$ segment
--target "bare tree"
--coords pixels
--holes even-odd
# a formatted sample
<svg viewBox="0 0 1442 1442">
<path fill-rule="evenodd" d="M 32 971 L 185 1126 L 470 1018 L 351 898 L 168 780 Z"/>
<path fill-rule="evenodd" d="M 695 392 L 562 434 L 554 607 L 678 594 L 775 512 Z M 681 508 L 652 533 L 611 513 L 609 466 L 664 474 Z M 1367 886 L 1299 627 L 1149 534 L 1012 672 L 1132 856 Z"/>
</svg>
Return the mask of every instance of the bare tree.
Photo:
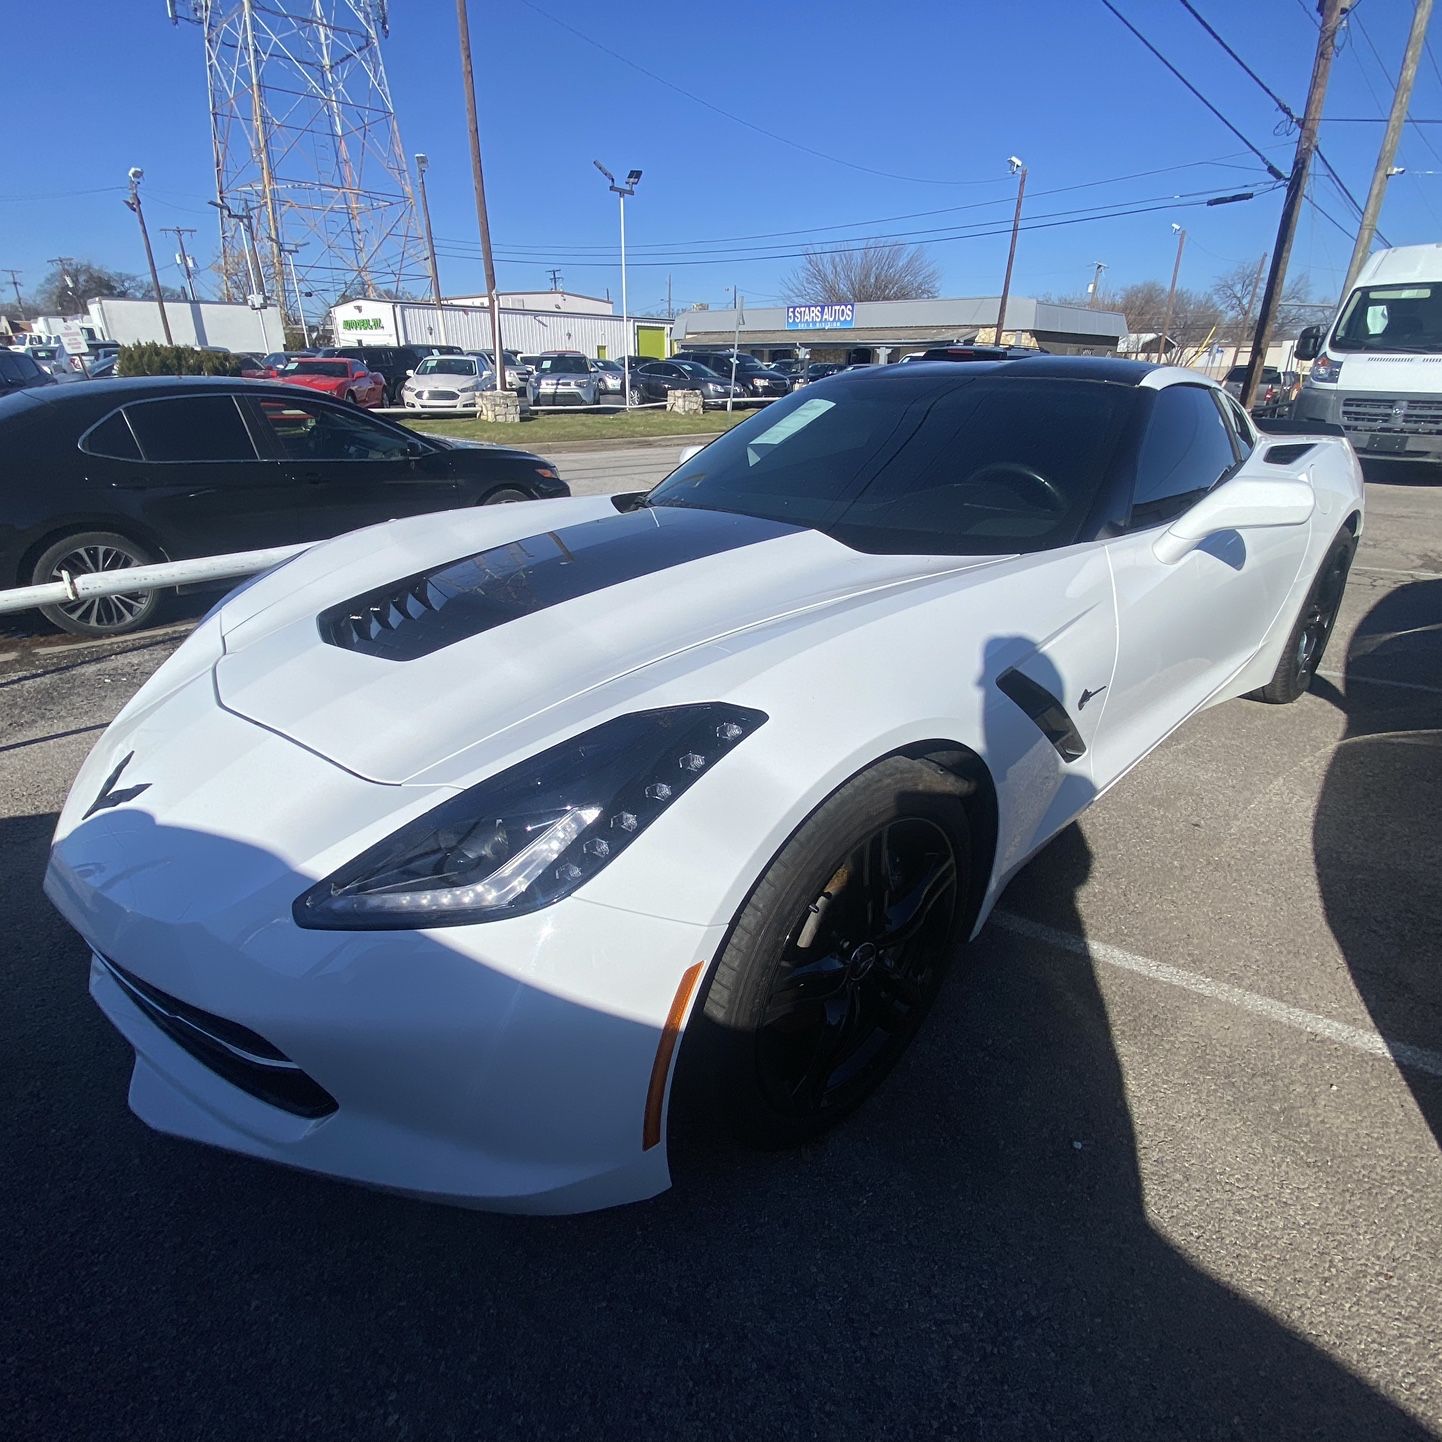
<svg viewBox="0 0 1442 1442">
<path fill-rule="evenodd" d="M 940 272 L 920 246 L 879 242 L 852 249 L 838 251 L 808 250 L 799 266 L 785 279 L 787 295 L 796 303 L 824 303 L 834 301 L 882 301 L 933 297 L 939 294 Z"/>
<path fill-rule="evenodd" d="M 1224 315 L 1227 326 L 1238 334 L 1228 336 L 1229 340 L 1250 341 L 1250 336 L 1240 335 L 1245 323 L 1256 318 L 1256 304 L 1260 299 L 1260 286 L 1254 287 L 1258 269 L 1252 263 L 1243 263 L 1217 277 L 1210 295 Z M 1310 277 L 1289 277 L 1283 289 L 1273 337 L 1292 337 L 1305 325 L 1322 318 L 1325 308 L 1311 303 Z M 1252 309 L 1248 309 L 1249 298 L 1253 298 Z"/>
<path fill-rule="evenodd" d="M 1183 361 L 1193 352 L 1217 338 L 1216 333 L 1227 321 L 1224 309 L 1213 294 L 1179 288 L 1174 298 L 1169 326 L 1167 319 L 1168 285 L 1155 280 L 1135 283 L 1108 294 L 1105 304 L 1108 309 L 1121 312 L 1125 316 L 1128 330 L 1132 335 L 1160 335 L 1164 329 L 1176 348 L 1168 357 Z M 1064 304 L 1086 306 L 1089 296 L 1048 297 Z M 1159 354 L 1158 346 L 1147 350 Z"/>
<path fill-rule="evenodd" d="M 48 272 L 33 292 L 31 309 L 37 314 L 72 316 L 83 314 L 88 301 L 100 297 L 133 298 L 150 295 L 149 285 L 138 276 L 125 272 L 115 271 L 86 260 L 75 260 L 63 267 L 57 265 Z"/>
</svg>

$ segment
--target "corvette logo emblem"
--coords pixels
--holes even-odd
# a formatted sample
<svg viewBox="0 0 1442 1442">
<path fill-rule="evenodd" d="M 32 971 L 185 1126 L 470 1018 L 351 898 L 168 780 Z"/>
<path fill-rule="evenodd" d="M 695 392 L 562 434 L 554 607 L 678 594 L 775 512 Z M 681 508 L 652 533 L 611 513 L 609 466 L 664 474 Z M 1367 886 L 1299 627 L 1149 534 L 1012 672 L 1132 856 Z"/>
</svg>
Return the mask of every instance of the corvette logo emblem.
<svg viewBox="0 0 1442 1442">
<path fill-rule="evenodd" d="M 151 783 L 142 783 L 121 789 L 114 789 L 122 773 L 133 757 L 135 752 L 129 752 L 117 765 L 107 778 L 95 799 L 84 814 L 81 820 L 88 819 L 100 810 L 115 807 L 134 799 L 150 788 Z"/>
</svg>

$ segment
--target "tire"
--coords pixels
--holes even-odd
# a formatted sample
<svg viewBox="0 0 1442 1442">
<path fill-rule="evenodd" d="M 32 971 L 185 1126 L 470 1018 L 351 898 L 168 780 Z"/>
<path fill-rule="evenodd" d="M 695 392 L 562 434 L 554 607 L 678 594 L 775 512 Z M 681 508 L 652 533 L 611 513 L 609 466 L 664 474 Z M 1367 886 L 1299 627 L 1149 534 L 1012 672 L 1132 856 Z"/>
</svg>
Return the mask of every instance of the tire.
<svg viewBox="0 0 1442 1442">
<path fill-rule="evenodd" d="M 811 815 L 774 859 L 741 910 L 685 1034 L 677 1086 L 682 1108 L 695 1103 L 743 1143 L 768 1148 L 796 1145 L 822 1132 L 854 1110 L 881 1083 L 921 1025 L 958 947 L 971 888 L 969 832 L 960 799 L 965 785 L 933 763 L 891 757 L 846 784 Z M 888 946 L 881 939 L 904 928 L 898 918 L 919 896 L 908 939 Z"/>
<path fill-rule="evenodd" d="M 361 406 L 358 394 L 352 391 L 347 393 L 345 397 L 346 403 L 357 407 Z"/>
<path fill-rule="evenodd" d="M 1350 531 L 1344 531 L 1335 539 L 1320 568 L 1286 644 L 1276 670 L 1267 685 L 1250 693 L 1251 698 L 1270 704 L 1289 704 L 1305 693 L 1325 653 L 1341 602 L 1357 543 Z"/>
<path fill-rule="evenodd" d="M 645 404 L 646 398 L 644 393 L 640 387 L 634 385 L 630 388 L 629 395 L 629 404 L 633 407 Z"/>
<path fill-rule="evenodd" d="M 519 487 L 503 486 L 488 494 L 480 504 L 487 505 L 502 504 L 526 501 L 534 498 Z"/>
<path fill-rule="evenodd" d="M 44 584 L 60 580 L 62 569 L 74 575 L 125 568 L 151 563 L 155 558 L 150 551 L 123 535 L 109 532 L 89 531 L 65 537 L 51 545 L 37 560 L 32 575 L 32 584 Z M 160 592 L 152 590 L 127 593 L 118 596 L 83 598 L 78 601 L 40 607 L 41 614 L 52 624 L 71 635 L 108 638 L 135 630 L 150 623 L 160 603 Z"/>
</svg>

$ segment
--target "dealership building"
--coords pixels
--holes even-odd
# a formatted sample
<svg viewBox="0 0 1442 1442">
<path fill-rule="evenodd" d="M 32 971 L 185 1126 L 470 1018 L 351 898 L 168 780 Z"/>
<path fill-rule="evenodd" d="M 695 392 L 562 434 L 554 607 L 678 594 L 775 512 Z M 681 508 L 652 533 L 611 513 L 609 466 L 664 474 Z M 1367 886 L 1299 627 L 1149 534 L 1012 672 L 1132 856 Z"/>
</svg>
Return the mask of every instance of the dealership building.
<svg viewBox="0 0 1442 1442">
<path fill-rule="evenodd" d="M 886 363 L 931 346 L 951 342 L 995 342 L 1000 297 L 975 297 L 816 304 L 734 310 L 691 310 L 674 317 L 671 340 L 675 348 L 737 346 L 765 361 L 804 354 L 811 362 Z M 1052 353 L 1112 355 L 1128 329 L 1124 315 L 1113 311 L 1012 296 L 1007 301 L 1003 341 L 1009 344 L 1034 345 Z"/>
</svg>

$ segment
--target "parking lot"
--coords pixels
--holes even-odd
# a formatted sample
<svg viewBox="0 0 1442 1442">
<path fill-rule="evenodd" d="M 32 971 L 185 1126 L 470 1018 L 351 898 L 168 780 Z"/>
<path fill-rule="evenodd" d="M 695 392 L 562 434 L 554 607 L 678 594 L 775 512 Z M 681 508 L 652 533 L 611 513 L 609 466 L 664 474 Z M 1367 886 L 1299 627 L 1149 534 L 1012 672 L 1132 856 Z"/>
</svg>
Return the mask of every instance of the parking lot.
<svg viewBox="0 0 1442 1442">
<path fill-rule="evenodd" d="M 0 631 L 0 847 L 12 940 L 4 952 L 5 1166 L 11 1221 L 6 1432 L 18 1436 L 531 1436 L 1404 1437 L 1442 1434 L 1442 941 L 1442 485 L 1406 472 L 1371 477 L 1366 531 L 1336 635 L 1312 694 L 1290 708 L 1234 701 L 1191 721 L 1021 874 L 884 1092 L 826 1140 L 799 1153 L 754 1155 L 683 1136 L 672 1191 L 651 1203 L 576 1219 L 520 1220 L 430 1206 L 277 1169 L 151 1134 L 125 1108 L 130 1051 L 87 999 L 85 950 L 39 893 L 46 846 L 70 779 L 100 729 L 174 646 L 204 601 L 179 607 L 158 632 L 82 647 L 23 623 Z M 675 446 L 570 451 L 555 458 L 577 493 L 649 486 L 675 461 Z"/>
</svg>

